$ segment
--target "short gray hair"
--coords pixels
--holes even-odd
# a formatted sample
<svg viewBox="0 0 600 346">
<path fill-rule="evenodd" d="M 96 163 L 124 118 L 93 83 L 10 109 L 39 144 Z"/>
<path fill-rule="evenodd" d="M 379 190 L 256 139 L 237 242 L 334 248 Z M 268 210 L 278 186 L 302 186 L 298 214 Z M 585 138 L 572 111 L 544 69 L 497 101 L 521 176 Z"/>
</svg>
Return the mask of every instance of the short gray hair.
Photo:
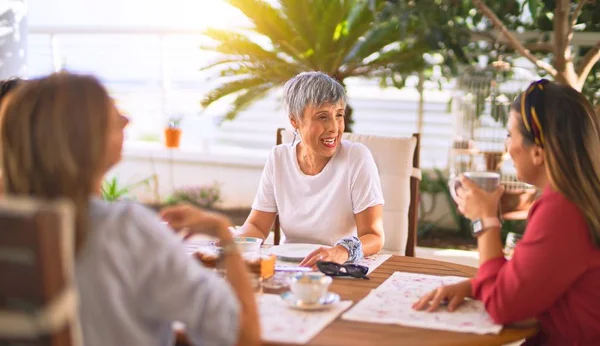
<svg viewBox="0 0 600 346">
<path fill-rule="evenodd" d="M 334 105 L 342 102 L 346 105 L 346 96 L 344 88 L 341 84 L 331 77 L 324 73 L 313 71 L 311 72 L 302 72 L 286 82 L 283 92 L 283 101 L 285 110 L 289 117 L 294 119 L 300 123 L 305 110 L 307 106 L 314 106 L 318 107 L 325 104 L 329 104 Z"/>
</svg>

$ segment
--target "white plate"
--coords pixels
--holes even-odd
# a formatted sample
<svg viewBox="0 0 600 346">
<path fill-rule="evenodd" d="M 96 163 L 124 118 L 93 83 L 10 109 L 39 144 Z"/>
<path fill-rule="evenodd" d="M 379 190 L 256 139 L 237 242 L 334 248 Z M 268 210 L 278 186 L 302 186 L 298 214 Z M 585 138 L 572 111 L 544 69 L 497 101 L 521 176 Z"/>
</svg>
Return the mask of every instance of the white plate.
<svg viewBox="0 0 600 346">
<path fill-rule="evenodd" d="M 312 252 L 324 245 L 312 244 L 303 244 L 297 243 L 295 244 L 286 244 L 270 247 L 270 253 L 282 258 L 290 260 L 295 260 L 300 261 L 304 259 L 308 255 Z"/>
<path fill-rule="evenodd" d="M 340 297 L 337 293 L 329 292 L 316 303 L 312 304 L 306 304 L 299 300 L 294 296 L 292 292 L 286 292 L 281 294 L 281 298 L 287 306 L 293 309 L 308 311 L 320 310 L 329 308 L 340 302 Z"/>
</svg>

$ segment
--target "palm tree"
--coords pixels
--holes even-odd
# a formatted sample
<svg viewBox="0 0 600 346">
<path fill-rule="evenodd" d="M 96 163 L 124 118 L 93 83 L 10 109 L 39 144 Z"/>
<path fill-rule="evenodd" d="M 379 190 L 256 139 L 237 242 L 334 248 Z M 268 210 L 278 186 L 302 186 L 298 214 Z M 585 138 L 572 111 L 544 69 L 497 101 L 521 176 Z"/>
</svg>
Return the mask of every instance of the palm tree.
<svg viewBox="0 0 600 346">
<path fill-rule="evenodd" d="M 236 94 L 231 108 L 224 117 L 229 121 L 254 102 L 266 96 L 269 91 L 284 84 L 290 78 L 303 71 L 321 71 L 333 77 L 345 87 L 345 79 L 351 77 L 379 78 L 385 85 L 391 84 L 398 86 L 403 85 L 402 73 L 420 70 L 424 66 L 423 55 L 429 48 L 426 44 L 417 40 L 399 40 L 402 32 L 407 32 L 397 20 L 385 21 L 376 21 L 376 17 L 384 7 L 388 5 L 386 1 L 355 0 L 281 0 L 275 1 L 257 0 L 227 0 L 229 4 L 239 9 L 252 22 L 252 27 L 245 29 L 217 30 L 211 29 L 206 32 L 207 36 L 214 40 L 215 44 L 202 48 L 220 53 L 220 59 L 205 66 L 201 70 L 219 69 L 223 83 L 207 93 L 201 103 L 205 107 L 227 95 Z M 352 119 L 352 108 L 348 104 L 346 117 L 347 131 L 351 131 Z M 256 39 L 269 44 L 260 45 Z"/>
</svg>

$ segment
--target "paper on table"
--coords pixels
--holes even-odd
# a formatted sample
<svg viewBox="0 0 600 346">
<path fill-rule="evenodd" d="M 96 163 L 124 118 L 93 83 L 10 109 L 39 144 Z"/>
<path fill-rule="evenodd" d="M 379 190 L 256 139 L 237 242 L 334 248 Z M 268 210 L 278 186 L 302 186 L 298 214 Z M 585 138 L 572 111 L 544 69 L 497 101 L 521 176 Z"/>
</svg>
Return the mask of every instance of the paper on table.
<svg viewBox="0 0 600 346">
<path fill-rule="evenodd" d="M 354 263 L 361 265 L 369 267 L 368 275 L 369 274 L 378 267 L 384 262 L 392 256 L 389 254 L 375 254 L 370 256 L 369 256 L 360 260 Z M 288 266 L 292 267 L 297 266 L 299 262 L 283 261 L 278 259 L 276 265 L 279 267 L 284 267 Z"/>
<path fill-rule="evenodd" d="M 384 262 L 392 256 L 389 254 L 376 254 L 364 258 L 356 262 L 356 264 L 367 266 L 369 269 L 368 274 L 369 274 L 382 264 Z"/>
<path fill-rule="evenodd" d="M 282 343 L 306 344 L 344 311 L 352 305 L 352 301 L 342 301 L 326 310 L 314 311 L 305 311 L 295 310 L 288 307 L 279 295 L 271 294 L 260 294 L 256 295 L 261 323 L 261 332 L 263 341 Z M 173 323 L 173 329 L 177 331 L 185 331 L 185 325 L 177 321 Z"/>
<path fill-rule="evenodd" d="M 395 272 L 392 276 L 342 316 L 343 319 L 356 321 L 376 323 L 393 324 L 415 327 L 481 334 L 498 334 L 503 327 L 494 323 L 488 315 L 482 302 L 473 300 L 466 300 L 455 312 L 448 312 L 445 307 L 440 307 L 437 312 L 414 311 L 411 306 L 421 297 L 439 286 L 451 284 L 465 280 L 465 277 L 447 276 L 438 276 L 400 272 Z"/>
<path fill-rule="evenodd" d="M 186 249 L 186 253 L 193 254 L 197 251 L 202 249 L 208 251 L 216 251 L 215 243 L 216 245 L 216 239 L 207 236 L 201 235 L 196 235 L 191 238 L 183 242 Z"/>
<path fill-rule="evenodd" d="M 259 297 L 259 312 L 261 321 L 262 337 L 264 341 L 272 342 L 304 344 L 308 342 L 336 318 L 340 314 L 351 306 L 352 301 L 342 301 L 326 310 L 316 311 L 301 311 L 292 309 L 286 306 L 284 302 L 279 295 L 269 294 L 264 294 Z"/>
</svg>

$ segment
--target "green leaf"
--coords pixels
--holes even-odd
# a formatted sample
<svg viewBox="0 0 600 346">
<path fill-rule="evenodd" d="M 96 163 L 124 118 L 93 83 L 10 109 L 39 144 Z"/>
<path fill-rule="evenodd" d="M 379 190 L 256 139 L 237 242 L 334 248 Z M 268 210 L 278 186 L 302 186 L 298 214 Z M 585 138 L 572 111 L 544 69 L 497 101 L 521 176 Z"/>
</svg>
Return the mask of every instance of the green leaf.
<svg viewBox="0 0 600 346">
<path fill-rule="evenodd" d="M 539 6 L 539 0 L 527 0 L 528 8 L 533 18 L 534 16 L 534 19 L 537 15 Z"/>
<path fill-rule="evenodd" d="M 121 187 L 119 183 L 118 178 L 115 176 L 106 180 L 102 183 L 101 190 L 101 194 L 103 199 L 107 201 L 115 201 L 120 199 L 126 196 L 135 188 L 141 185 L 149 185 L 151 180 L 154 179 L 154 175 L 146 178 L 128 185 Z"/>
<path fill-rule="evenodd" d="M 402 78 L 403 76 L 396 74 L 392 74 L 391 77 L 391 79 L 393 86 L 399 89 L 405 88 L 404 87 L 406 82 L 406 78 Z M 400 77 L 400 79 L 397 78 Z"/>
<path fill-rule="evenodd" d="M 378 26 L 369 31 L 365 36 L 363 40 L 357 41 L 356 45 L 352 46 L 352 50 L 346 57 L 344 63 L 348 63 L 352 62 L 355 64 L 359 64 L 364 59 L 383 48 L 389 44 L 397 41 L 397 28 L 396 23 L 392 22 L 393 23 L 385 23 L 385 25 Z"/>
<path fill-rule="evenodd" d="M 253 76 L 251 77 L 243 78 L 226 83 L 208 92 L 207 94 L 201 102 L 202 106 L 206 107 L 225 96 L 244 90 L 250 89 L 262 85 L 267 81 L 263 77 L 259 76 Z"/>
<path fill-rule="evenodd" d="M 226 0 L 232 5 L 236 7 L 244 13 L 248 19 L 252 21 L 255 26 L 256 32 L 260 33 L 270 38 L 273 43 L 283 51 L 292 56 L 298 56 L 299 52 L 307 50 L 309 48 L 304 45 L 302 39 L 281 13 L 266 1 L 260 0 Z"/>
<path fill-rule="evenodd" d="M 338 23 L 334 32 L 333 39 L 334 41 L 338 41 L 342 35 L 342 33 L 343 31 L 347 33 L 347 21 L 343 21 L 345 22 Z"/>
<path fill-rule="evenodd" d="M 348 62 L 348 55 L 373 27 L 373 22 L 374 20 L 373 13 L 369 8 L 367 1 L 362 1 L 351 8 L 349 12 L 338 44 L 336 47 L 335 57 L 332 63 L 332 69 L 329 71 L 333 71 L 333 68 L 340 69 L 340 65 Z"/>
<path fill-rule="evenodd" d="M 228 55 L 227 59 L 242 61 L 251 61 L 255 59 L 276 60 L 281 60 L 281 57 L 274 51 L 268 50 L 254 42 L 245 35 L 230 31 L 222 30 L 210 29 L 205 32 L 205 36 L 212 39 L 218 43 L 212 46 L 208 45 L 201 46 L 202 49 L 217 52 Z"/>
<path fill-rule="evenodd" d="M 441 0 L 396 1 L 376 0 L 226 0 L 240 10 L 253 25 L 248 29 L 208 30 L 206 36 L 213 40 L 212 44 L 205 48 L 223 55 L 219 60 L 206 64 L 202 69 L 215 69 L 220 75 L 220 85 L 209 93 L 201 103 L 206 106 L 227 95 L 234 95 L 231 111 L 226 114 L 231 119 L 240 111 L 264 95 L 265 91 L 283 84 L 299 72 L 310 70 L 319 70 L 327 73 L 343 83 L 345 78 L 352 76 L 376 78 L 383 83 L 401 87 L 408 76 L 427 67 L 423 58 L 423 53 L 440 53 L 443 57 L 442 70 L 444 75 L 458 74 L 459 64 L 473 62 L 480 50 L 471 40 L 470 27 L 480 27 L 482 31 L 491 27 L 477 11 L 469 13 L 474 7 L 471 1 Z M 520 9 L 510 9 L 513 0 L 506 0 L 506 5 L 494 4 L 492 9 L 503 11 L 498 14 L 501 19 L 516 17 L 506 16 Z"/>
<path fill-rule="evenodd" d="M 232 120 L 242 111 L 247 109 L 252 103 L 257 101 L 263 98 L 267 95 L 268 91 L 272 89 L 273 85 L 269 84 L 265 84 L 258 87 L 253 88 L 238 96 L 233 103 L 232 109 L 227 112 L 225 116 L 225 120 Z"/>
</svg>

